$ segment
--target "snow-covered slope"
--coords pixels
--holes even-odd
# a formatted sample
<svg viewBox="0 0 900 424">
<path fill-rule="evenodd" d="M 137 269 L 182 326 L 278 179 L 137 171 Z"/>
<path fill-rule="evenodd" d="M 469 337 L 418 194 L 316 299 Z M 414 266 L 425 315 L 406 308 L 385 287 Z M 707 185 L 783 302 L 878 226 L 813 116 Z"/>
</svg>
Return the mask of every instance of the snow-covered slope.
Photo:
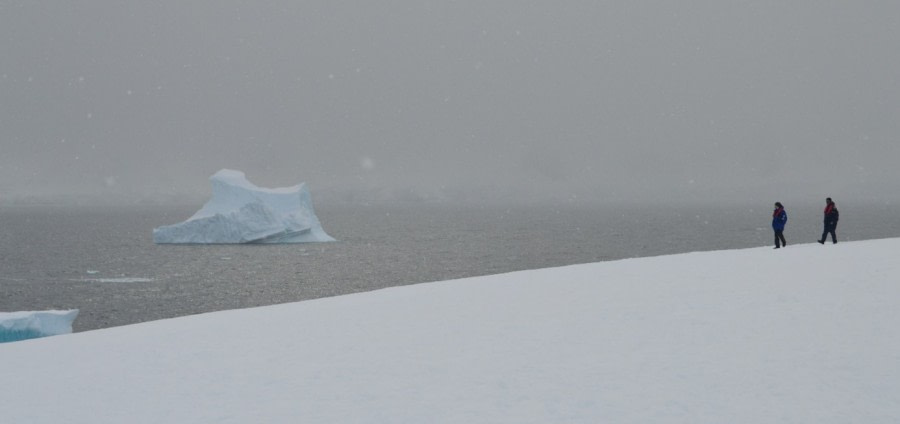
<svg viewBox="0 0 900 424">
<path fill-rule="evenodd" d="M 334 241 L 323 229 L 313 209 L 310 193 L 304 184 L 283 188 L 268 189 L 258 187 L 247 180 L 243 172 L 224 169 L 210 177 L 213 197 L 197 212 L 185 222 L 156 228 L 153 232 L 154 242 L 162 244 L 176 243 L 189 244 L 234 243 L 285 243 Z"/>
<path fill-rule="evenodd" d="M 685 254 L 546 269 L 411 286 L 284 305 L 222 312 L 0 345 L 0 362 L 8 364 L 0 390 L 5 422 L 249 423 L 565 423 L 897 423 L 900 415 L 900 238 L 829 245 L 794 245 L 778 250 L 767 248 Z"/>
</svg>

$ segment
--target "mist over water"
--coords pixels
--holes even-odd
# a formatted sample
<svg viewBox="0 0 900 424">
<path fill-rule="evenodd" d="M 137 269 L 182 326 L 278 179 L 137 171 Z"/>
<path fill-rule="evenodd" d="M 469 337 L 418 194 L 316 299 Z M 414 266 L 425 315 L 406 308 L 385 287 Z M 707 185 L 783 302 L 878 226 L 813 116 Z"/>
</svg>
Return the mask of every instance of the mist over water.
<svg viewBox="0 0 900 424">
<path fill-rule="evenodd" d="M 261 4 L 232 0 L 175 3 L 90 1 L 65 4 L 6 0 L 0 8 L 0 202 L 40 201 L 49 198 L 169 202 L 205 197 L 208 177 L 221 168 L 241 169 L 258 186 L 288 186 L 304 180 L 323 197 L 382 200 L 496 198 L 506 201 L 702 201 L 842 198 L 879 199 L 896 190 L 900 99 L 900 56 L 896 55 L 900 2 L 684 2 L 570 1 L 562 4 L 532 1 L 390 2 L 277 1 Z"/>
</svg>

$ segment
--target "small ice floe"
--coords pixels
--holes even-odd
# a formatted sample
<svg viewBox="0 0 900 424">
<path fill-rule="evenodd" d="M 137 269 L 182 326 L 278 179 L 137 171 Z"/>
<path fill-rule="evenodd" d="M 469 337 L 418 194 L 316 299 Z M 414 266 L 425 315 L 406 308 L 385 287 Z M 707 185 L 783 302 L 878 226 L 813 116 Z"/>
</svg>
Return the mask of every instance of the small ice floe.
<svg viewBox="0 0 900 424">
<path fill-rule="evenodd" d="M 5 277 L 0 277 L 0 280 L 9 281 L 22 282 L 27 280 L 23 278 Z"/>
<path fill-rule="evenodd" d="M 155 281 L 153 278 L 137 277 L 119 277 L 115 278 L 90 278 L 74 279 L 70 281 L 82 282 L 105 283 L 147 283 Z"/>
<path fill-rule="evenodd" d="M 96 270 L 87 270 L 86 273 L 92 275 L 97 274 L 100 272 Z"/>
<path fill-rule="evenodd" d="M 73 320 L 77 317 L 79 310 L 69 310 L 30 311 L 8 312 L 0 312 L 0 343 L 17 341 L 71 333 Z"/>
<path fill-rule="evenodd" d="M 132 277 L 123 277 L 119 278 L 103 278 L 91 279 L 87 280 L 101 283 L 146 283 L 154 281 L 152 278 Z"/>
</svg>

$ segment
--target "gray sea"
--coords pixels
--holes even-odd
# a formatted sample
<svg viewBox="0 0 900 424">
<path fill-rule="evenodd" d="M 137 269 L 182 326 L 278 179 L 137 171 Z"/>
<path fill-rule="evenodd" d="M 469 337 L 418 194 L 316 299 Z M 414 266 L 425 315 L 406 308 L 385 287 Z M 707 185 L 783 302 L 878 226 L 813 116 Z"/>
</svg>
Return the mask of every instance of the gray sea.
<svg viewBox="0 0 900 424">
<path fill-rule="evenodd" d="M 374 290 L 387 287 L 573 264 L 696 251 L 773 246 L 769 205 L 694 206 L 652 205 L 461 205 L 445 203 L 402 202 L 390 204 L 318 204 L 315 209 L 326 231 L 339 241 L 330 243 L 278 245 L 155 245 L 152 240 L 152 228 L 185 220 L 202 205 L 177 206 L 137 205 L 109 207 L 89 206 L 0 206 L 0 311 L 79 309 L 75 332 L 227 309 L 245 308 Z M 847 204 L 839 204 L 842 217 L 837 232 L 841 241 L 900 237 L 900 204 Z M 821 235 L 821 205 L 787 205 L 790 218 L 785 234 L 789 244 L 812 243 Z M 760 278 L 778 278 L 778 270 L 760 270 Z"/>
</svg>

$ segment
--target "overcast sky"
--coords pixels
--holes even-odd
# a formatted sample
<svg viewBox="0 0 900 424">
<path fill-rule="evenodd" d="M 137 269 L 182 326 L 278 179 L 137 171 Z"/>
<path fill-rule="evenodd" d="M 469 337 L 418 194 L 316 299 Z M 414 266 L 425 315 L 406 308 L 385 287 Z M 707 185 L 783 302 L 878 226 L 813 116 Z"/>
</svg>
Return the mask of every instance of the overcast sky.
<svg viewBox="0 0 900 424">
<path fill-rule="evenodd" d="M 898 196 L 900 147 L 900 2 L 892 1 L 453 1 L 402 0 L 388 1 L 111 1 L 45 2 L 0 0 L 0 199 L 25 194 L 188 194 L 208 192 L 208 177 L 222 167 L 242 170 L 259 186 L 288 186 L 304 180 L 315 190 L 412 189 L 424 193 L 490 189 L 507 193 L 604 199 L 633 198 L 764 196 L 766 201 L 797 196 Z"/>
</svg>

